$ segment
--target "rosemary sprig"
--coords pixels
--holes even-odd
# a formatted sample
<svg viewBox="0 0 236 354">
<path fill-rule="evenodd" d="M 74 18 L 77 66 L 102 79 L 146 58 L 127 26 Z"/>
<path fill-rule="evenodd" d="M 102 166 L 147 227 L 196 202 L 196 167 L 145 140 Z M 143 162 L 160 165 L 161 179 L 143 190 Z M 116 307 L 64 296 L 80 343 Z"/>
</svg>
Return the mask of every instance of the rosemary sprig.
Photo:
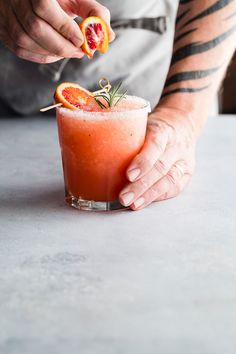
<svg viewBox="0 0 236 354">
<path fill-rule="evenodd" d="M 100 100 L 95 97 L 95 100 L 102 109 L 107 108 Z"/>
<path fill-rule="evenodd" d="M 127 90 L 123 93 L 119 92 L 123 82 L 119 82 L 116 86 L 112 87 L 111 86 L 108 79 L 106 79 L 108 84 L 107 85 L 103 87 L 101 84 L 101 79 L 99 84 L 102 89 L 98 91 L 94 92 L 94 98 L 98 105 L 103 109 L 115 106 L 123 99 L 125 99 L 127 95 Z M 102 98 L 107 104 L 107 106 L 99 99 Z"/>
<path fill-rule="evenodd" d="M 120 96 L 117 100 L 114 105 L 115 107 L 118 103 L 118 102 L 122 100 L 122 99 L 126 99 L 128 90 L 127 90 L 122 94 L 118 96 Z"/>
</svg>

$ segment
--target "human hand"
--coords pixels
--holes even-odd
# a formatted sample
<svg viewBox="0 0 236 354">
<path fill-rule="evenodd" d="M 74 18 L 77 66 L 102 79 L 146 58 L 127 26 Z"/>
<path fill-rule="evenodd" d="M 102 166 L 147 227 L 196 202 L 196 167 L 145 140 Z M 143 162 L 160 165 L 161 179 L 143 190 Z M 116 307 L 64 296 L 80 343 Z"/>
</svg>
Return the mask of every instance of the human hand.
<svg viewBox="0 0 236 354">
<path fill-rule="evenodd" d="M 103 19 L 107 23 L 109 32 L 109 38 L 111 42 L 114 38 L 114 33 L 110 26 L 110 13 L 108 9 L 94 0 L 13 0 L 0 0 L 0 14 L 1 18 L 0 25 L 0 40 L 5 45 L 19 57 L 31 61 L 39 63 L 47 63 L 54 62 L 63 58 L 82 58 L 84 54 L 80 48 L 83 43 L 84 39 L 79 27 L 73 19 L 78 15 L 84 18 L 90 16 L 97 16 Z"/>
<path fill-rule="evenodd" d="M 121 203 L 125 206 L 129 206 L 133 210 L 138 210 L 145 207 L 154 201 L 160 201 L 177 196 L 187 184 L 194 171 L 195 163 L 195 155 L 196 135 L 191 123 L 191 117 L 181 111 L 171 108 L 159 108 L 149 116 L 146 138 L 144 145 L 140 153 L 133 160 L 127 170 L 127 177 L 130 182 L 121 192 L 119 198 Z"/>
</svg>

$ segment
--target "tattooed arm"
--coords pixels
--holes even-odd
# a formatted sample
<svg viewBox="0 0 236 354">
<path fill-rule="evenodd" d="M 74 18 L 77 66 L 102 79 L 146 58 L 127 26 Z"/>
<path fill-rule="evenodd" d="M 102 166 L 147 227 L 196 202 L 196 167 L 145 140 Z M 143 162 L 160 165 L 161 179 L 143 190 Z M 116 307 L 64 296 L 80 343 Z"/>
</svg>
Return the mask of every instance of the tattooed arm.
<svg viewBox="0 0 236 354">
<path fill-rule="evenodd" d="M 216 94 L 225 72 L 236 46 L 236 0 L 180 0 L 180 4 L 176 24 L 176 30 L 173 55 L 169 72 L 162 98 L 160 106 L 165 106 L 176 107 L 185 111 L 193 113 L 194 118 L 193 124 L 198 132 L 202 127 L 207 116 L 213 98 Z"/>
<path fill-rule="evenodd" d="M 120 202 L 134 210 L 140 209 L 155 201 L 159 201 L 176 196 L 181 192 L 189 180 L 194 171 L 195 163 L 195 148 L 197 137 L 205 123 L 213 98 L 216 94 L 225 72 L 235 49 L 236 39 L 236 0 L 180 0 L 179 10 L 176 21 L 175 39 L 171 64 L 160 103 L 150 116 L 145 143 L 141 151 L 132 162 L 127 171 L 127 177 L 130 182 L 120 193 Z"/>
</svg>

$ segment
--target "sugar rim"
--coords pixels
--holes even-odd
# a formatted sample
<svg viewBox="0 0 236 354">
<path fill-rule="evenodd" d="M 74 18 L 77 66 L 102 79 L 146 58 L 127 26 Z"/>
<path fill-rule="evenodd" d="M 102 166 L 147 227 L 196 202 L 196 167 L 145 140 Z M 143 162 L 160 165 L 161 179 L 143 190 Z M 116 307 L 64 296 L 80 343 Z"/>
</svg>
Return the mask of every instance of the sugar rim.
<svg viewBox="0 0 236 354">
<path fill-rule="evenodd" d="M 84 111 L 79 109 L 73 110 L 63 107 L 57 107 L 56 110 L 63 114 L 63 113 L 67 116 L 69 116 L 77 118 L 91 118 L 95 116 L 105 117 L 111 115 L 115 115 L 117 119 L 118 118 L 123 116 L 128 114 L 132 114 L 143 110 L 147 110 L 147 114 L 151 112 L 150 102 L 140 97 L 136 96 L 127 95 L 127 98 L 130 98 L 132 102 L 133 101 L 139 101 L 143 102 L 143 106 L 136 108 L 132 109 L 132 108 L 126 110 L 118 111 Z"/>
</svg>

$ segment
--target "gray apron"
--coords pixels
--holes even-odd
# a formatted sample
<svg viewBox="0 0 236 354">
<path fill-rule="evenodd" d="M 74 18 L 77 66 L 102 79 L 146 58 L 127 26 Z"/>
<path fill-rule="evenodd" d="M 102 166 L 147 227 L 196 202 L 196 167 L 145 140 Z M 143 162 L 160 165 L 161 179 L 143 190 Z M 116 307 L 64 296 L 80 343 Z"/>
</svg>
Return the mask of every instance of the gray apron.
<svg viewBox="0 0 236 354">
<path fill-rule="evenodd" d="M 85 57 L 81 60 L 77 59 L 64 60 L 51 64 L 37 64 L 20 59 L 0 44 L 0 116 L 9 112 L 13 112 L 24 115 L 37 113 L 40 107 L 49 105 L 52 101 L 55 87 L 61 82 L 66 81 L 77 82 L 91 90 L 97 89 L 97 83 L 102 76 L 107 76 L 113 83 L 122 80 L 124 87 L 128 89 L 129 94 L 143 97 L 150 101 L 153 108 L 158 103 L 169 67 L 172 51 L 175 20 L 179 0 L 131 0 L 120 1 L 114 0 L 99 1 L 111 10 L 112 24 L 117 36 L 105 56 L 95 52 L 94 60 L 90 60 Z"/>
</svg>

